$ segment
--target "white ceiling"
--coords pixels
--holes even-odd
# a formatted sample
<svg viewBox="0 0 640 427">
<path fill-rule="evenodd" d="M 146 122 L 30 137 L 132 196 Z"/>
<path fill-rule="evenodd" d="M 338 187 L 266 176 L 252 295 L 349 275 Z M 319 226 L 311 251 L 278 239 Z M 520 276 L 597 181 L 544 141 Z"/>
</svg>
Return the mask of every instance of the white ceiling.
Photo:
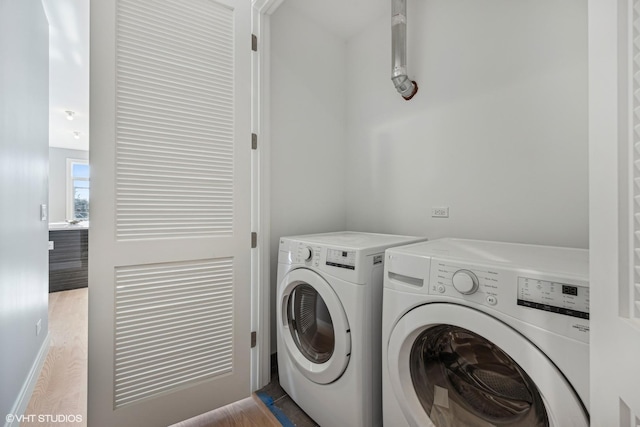
<svg viewBox="0 0 640 427">
<path fill-rule="evenodd" d="M 88 150 L 89 144 L 89 0 L 42 0 L 50 25 L 50 132 L 49 145 L 53 147 Z M 66 119 L 65 110 L 75 111 L 74 120 L 70 121 Z M 80 139 L 74 139 L 73 131 L 80 132 Z"/>
<path fill-rule="evenodd" d="M 302 14 L 317 22 L 331 32 L 346 40 L 359 33 L 368 24 L 374 20 L 386 14 L 389 16 L 389 22 L 391 22 L 391 0 L 284 0 L 291 4 L 287 4 Z"/>
</svg>

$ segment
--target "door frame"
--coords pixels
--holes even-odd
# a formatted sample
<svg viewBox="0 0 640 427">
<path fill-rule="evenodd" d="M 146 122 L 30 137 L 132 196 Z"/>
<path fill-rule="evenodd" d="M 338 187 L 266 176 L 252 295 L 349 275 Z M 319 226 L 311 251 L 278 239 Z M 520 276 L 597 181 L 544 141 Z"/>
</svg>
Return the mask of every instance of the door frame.
<svg viewBox="0 0 640 427">
<path fill-rule="evenodd" d="M 271 327 L 271 316 L 270 291 L 272 286 L 270 272 L 271 268 L 270 239 L 271 186 L 270 129 L 270 17 L 285 0 L 252 0 L 251 21 L 252 34 L 258 38 L 257 49 L 252 56 L 251 113 L 251 132 L 257 136 L 258 148 L 252 152 L 252 211 L 251 220 L 252 228 L 257 234 L 257 246 L 251 254 L 252 274 L 252 311 L 251 322 L 252 330 L 257 332 L 257 344 L 251 357 L 251 389 L 256 390 L 271 382 L 271 334 L 276 332 Z"/>
</svg>

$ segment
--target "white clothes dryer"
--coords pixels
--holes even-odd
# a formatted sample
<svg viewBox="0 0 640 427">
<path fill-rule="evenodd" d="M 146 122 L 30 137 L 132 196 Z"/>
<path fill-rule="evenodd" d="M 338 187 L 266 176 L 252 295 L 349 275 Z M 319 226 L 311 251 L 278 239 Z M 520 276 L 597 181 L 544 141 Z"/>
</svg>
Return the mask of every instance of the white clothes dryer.
<svg viewBox="0 0 640 427">
<path fill-rule="evenodd" d="M 383 417 L 385 426 L 487 427 L 492 426 L 563 427 L 589 427 L 589 307 L 588 250 L 455 239 L 440 239 L 386 250 L 383 301 Z"/>
<path fill-rule="evenodd" d="M 427 239 L 403 236 L 349 232 L 340 232 L 281 238 L 279 247 L 277 301 L 277 337 L 279 380 L 282 387 L 307 414 L 323 427 L 337 427 L 380 426 L 382 422 L 381 405 L 381 322 L 384 249 Z"/>
</svg>

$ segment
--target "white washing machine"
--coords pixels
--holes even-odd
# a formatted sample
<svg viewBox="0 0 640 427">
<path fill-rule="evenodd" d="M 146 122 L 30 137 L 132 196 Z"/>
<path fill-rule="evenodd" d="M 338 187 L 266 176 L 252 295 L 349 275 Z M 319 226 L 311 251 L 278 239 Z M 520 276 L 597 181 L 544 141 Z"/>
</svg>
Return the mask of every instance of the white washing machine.
<svg viewBox="0 0 640 427">
<path fill-rule="evenodd" d="M 340 232 L 281 238 L 279 247 L 277 301 L 277 337 L 279 380 L 282 387 L 307 414 L 323 427 L 381 426 L 381 321 L 384 254 L 386 248 L 427 239 L 414 237 L 350 232 Z"/>
<path fill-rule="evenodd" d="M 520 426 L 587 427 L 589 423 L 589 305 L 588 250 L 455 239 L 441 239 L 387 250 L 385 267 L 383 305 L 383 416 L 385 426 L 453 426 L 457 427 Z"/>
</svg>

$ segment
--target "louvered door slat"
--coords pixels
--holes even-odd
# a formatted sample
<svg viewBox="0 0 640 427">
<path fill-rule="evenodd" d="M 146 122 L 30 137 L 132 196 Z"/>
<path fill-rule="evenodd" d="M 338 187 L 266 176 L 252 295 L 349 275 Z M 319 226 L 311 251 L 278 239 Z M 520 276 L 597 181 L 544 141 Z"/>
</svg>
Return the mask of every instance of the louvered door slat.
<svg viewBox="0 0 640 427">
<path fill-rule="evenodd" d="M 138 156 L 146 156 L 150 161 L 161 162 L 170 162 L 175 153 L 169 150 L 163 150 L 156 147 L 132 146 L 134 147 L 123 148 L 123 151 L 129 151 Z M 209 155 L 194 153 L 183 153 L 182 154 L 183 161 L 177 162 L 178 165 L 191 165 L 195 168 L 205 167 L 210 161 L 224 164 L 219 157 Z"/>
<path fill-rule="evenodd" d="M 123 108 L 132 106 L 138 108 L 145 105 L 150 106 L 147 108 L 154 108 L 164 110 L 170 110 L 167 106 L 162 103 L 160 98 L 156 97 L 153 93 L 145 93 L 143 94 L 139 94 L 135 97 L 127 96 L 123 94 L 119 99 L 119 105 Z M 224 113 L 226 106 L 209 105 L 208 103 L 200 103 L 197 111 L 191 112 L 195 116 L 202 117 L 212 112 L 217 113 Z M 174 98 L 172 101 L 172 108 L 187 106 L 192 106 L 194 103 L 187 103 L 183 100 L 179 98 Z"/>
<path fill-rule="evenodd" d="M 191 66 L 188 70 L 191 76 L 189 81 L 177 81 L 184 73 L 185 67 L 176 67 L 174 63 L 164 62 L 156 62 L 144 63 L 146 57 L 137 57 L 135 52 L 128 52 L 123 48 L 120 53 L 129 55 L 135 64 L 130 66 L 128 62 L 123 60 L 119 63 L 121 75 L 129 80 L 123 83 L 121 87 L 127 88 L 133 93 L 152 94 L 155 89 L 167 91 L 167 96 L 177 102 L 184 92 L 192 97 L 193 101 L 198 101 L 205 105 L 231 105 L 226 99 L 220 99 L 215 101 L 207 100 L 206 95 L 217 95 L 224 94 L 225 90 L 226 77 L 232 77 L 226 70 L 217 72 L 214 64 L 210 64 L 209 72 L 199 72 Z M 202 92 L 198 90 L 198 83 L 202 86 Z M 135 85 L 145 83 L 145 88 Z M 161 72 L 156 70 L 160 65 L 162 68 Z"/>
<path fill-rule="evenodd" d="M 199 235 L 204 236 L 231 235 L 233 231 L 233 193 L 230 189 L 234 171 L 233 138 L 234 133 L 233 86 L 234 64 L 232 11 L 219 4 L 208 2 L 194 2 L 191 10 L 168 1 L 152 0 L 146 1 L 120 0 L 118 9 L 117 80 L 117 126 L 116 227 L 118 239 L 170 238 Z M 140 149 L 142 139 L 147 149 Z"/>
<path fill-rule="evenodd" d="M 193 344 L 197 343 L 199 339 L 202 340 L 206 338 L 210 343 L 225 342 L 223 332 L 228 328 L 229 324 L 222 324 L 212 329 L 204 320 L 200 322 L 193 322 L 193 327 L 189 328 L 189 332 L 185 332 L 179 328 L 175 328 L 172 330 L 163 329 L 163 336 L 165 342 L 173 344 L 185 349 L 188 345 L 184 345 L 185 343 L 189 344 Z M 121 345 L 123 350 L 121 361 L 126 362 L 128 357 L 137 361 L 140 359 L 137 349 L 140 347 L 139 342 L 144 338 L 150 338 L 156 335 L 159 331 L 155 330 L 152 332 L 148 332 L 144 334 L 131 334 L 130 339 L 121 339 Z M 170 346 L 165 346 L 165 351 Z M 158 343 L 163 342 L 158 339 Z"/>
<path fill-rule="evenodd" d="M 233 259 L 215 259 L 202 261 L 121 267 L 116 269 L 115 366 L 115 403 L 116 407 L 163 392 L 168 388 L 200 378 L 229 371 L 232 365 Z"/>
<path fill-rule="evenodd" d="M 175 71 L 185 67 L 201 75 L 210 75 L 218 80 L 223 80 L 215 75 L 219 71 L 223 76 L 231 73 L 224 66 L 232 57 L 222 46 L 207 46 L 204 42 L 201 47 L 194 43 L 187 45 L 178 42 L 181 37 L 191 37 L 189 33 L 183 33 L 178 36 L 164 40 L 170 43 L 166 46 L 162 46 L 162 40 L 163 35 L 153 36 L 160 28 L 155 29 L 151 28 L 149 33 L 140 32 L 128 25 L 122 25 L 121 29 L 129 32 L 121 38 L 122 51 L 132 55 L 131 57 L 125 57 L 120 60 L 121 64 L 138 65 L 142 66 L 161 63 L 169 66 L 169 70 Z M 173 64 L 164 56 L 158 57 L 158 52 L 171 53 L 176 59 L 181 60 L 188 57 L 194 56 L 187 65 Z M 231 42 L 219 37 L 219 41 Z M 157 76 L 163 73 L 156 73 Z"/>
<path fill-rule="evenodd" d="M 173 368 L 181 365 L 181 363 L 175 361 L 172 355 L 178 352 L 180 358 L 184 359 L 188 363 L 198 359 L 201 355 L 213 352 L 221 352 L 228 348 L 229 333 L 223 334 L 212 332 L 208 334 L 202 334 L 202 331 L 194 331 L 193 333 L 181 335 L 178 337 L 170 335 L 161 340 L 156 340 L 153 346 L 146 345 L 128 346 L 120 361 L 117 372 L 123 372 L 123 377 L 132 378 L 135 366 L 148 367 L 147 371 L 151 371 L 153 366 L 161 364 L 165 365 L 169 368 Z M 204 343 L 207 346 L 205 350 L 202 349 Z M 122 381 L 125 383 L 131 380 Z"/>
<path fill-rule="evenodd" d="M 153 158 L 171 158 L 176 152 L 176 147 L 163 145 L 162 142 L 149 141 L 142 138 L 131 138 L 128 142 L 128 147 L 122 147 L 123 151 L 130 151 L 140 153 L 137 155 L 144 155 Z M 224 154 L 216 154 L 219 153 L 225 153 L 220 151 L 211 151 L 200 149 L 196 147 L 181 147 L 180 150 L 184 158 L 197 164 L 201 161 L 206 164 L 206 161 L 210 159 L 215 160 L 220 160 L 226 157 Z"/>
<path fill-rule="evenodd" d="M 159 119 L 163 120 L 168 124 L 172 123 L 177 124 L 179 129 L 185 127 L 189 129 L 194 126 L 201 127 L 208 127 L 211 129 L 215 129 L 209 122 L 212 118 L 216 120 L 221 124 L 229 125 L 233 121 L 231 116 L 224 116 L 221 114 L 211 114 L 201 120 L 194 115 L 188 118 L 180 120 L 176 119 L 174 113 L 170 111 L 163 111 L 148 105 L 146 113 L 140 112 L 139 108 L 122 108 L 119 110 L 131 118 L 135 118 L 140 121 L 151 121 Z"/>
<path fill-rule="evenodd" d="M 131 8 L 124 4 L 120 6 L 120 10 L 128 12 L 127 18 L 134 20 L 137 14 L 131 12 L 143 12 L 143 16 L 148 17 L 150 22 L 161 22 L 164 24 L 170 24 L 170 28 L 177 24 L 182 24 L 179 28 L 196 28 L 202 31 L 210 31 L 218 33 L 222 36 L 229 37 L 230 31 L 229 21 L 227 20 L 223 10 L 219 9 L 213 10 L 201 7 L 196 3 L 192 4 L 193 8 L 189 11 L 185 11 L 181 4 L 174 6 L 167 2 L 155 0 L 136 5 L 136 8 Z M 226 31 L 215 31 L 216 27 L 210 28 L 206 26 L 211 23 L 216 23 Z M 189 13 L 192 10 L 195 14 Z"/>
</svg>

